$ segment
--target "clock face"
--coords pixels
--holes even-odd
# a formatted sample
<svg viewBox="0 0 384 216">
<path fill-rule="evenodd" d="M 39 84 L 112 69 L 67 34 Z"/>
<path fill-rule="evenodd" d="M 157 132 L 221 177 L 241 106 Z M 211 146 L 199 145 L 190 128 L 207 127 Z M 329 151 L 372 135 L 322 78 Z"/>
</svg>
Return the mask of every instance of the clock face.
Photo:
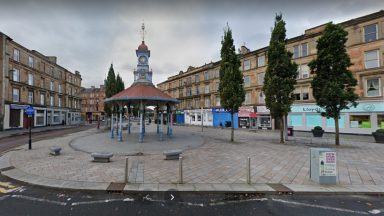
<svg viewBox="0 0 384 216">
<path fill-rule="evenodd" d="M 146 63 L 147 60 L 145 56 L 142 56 L 139 58 L 139 62 L 143 64 Z"/>
</svg>

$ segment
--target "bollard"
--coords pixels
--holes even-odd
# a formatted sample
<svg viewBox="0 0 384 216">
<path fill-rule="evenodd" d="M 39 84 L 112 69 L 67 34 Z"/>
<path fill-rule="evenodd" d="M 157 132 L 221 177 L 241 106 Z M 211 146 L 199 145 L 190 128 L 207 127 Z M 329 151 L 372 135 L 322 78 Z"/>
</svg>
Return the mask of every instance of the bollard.
<svg viewBox="0 0 384 216">
<path fill-rule="evenodd" d="M 128 172 L 129 170 L 128 166 L 129 168 L 128 164 L 129 166 L 128 161 L 128 157 L 126 158 L 125 171 L 125 178 L 124 182 L 127 183 L 128 183 L 129 176 Z"/>
<path fill-rule="evenodd" d="M 179 158 L 179 184 L 183 184 L 183 169 L 182 165 L 183 167 L 182 163 L 183 159 L 181 155 Z"/>
<path fill-rule="evenodd" d="M 247 184 L 251 184 L 251 176 L 250 161 L 250 157 L 248 157 L 246 163 L 247 167 L 246 165 L 247 169 Z"/>
</svg>

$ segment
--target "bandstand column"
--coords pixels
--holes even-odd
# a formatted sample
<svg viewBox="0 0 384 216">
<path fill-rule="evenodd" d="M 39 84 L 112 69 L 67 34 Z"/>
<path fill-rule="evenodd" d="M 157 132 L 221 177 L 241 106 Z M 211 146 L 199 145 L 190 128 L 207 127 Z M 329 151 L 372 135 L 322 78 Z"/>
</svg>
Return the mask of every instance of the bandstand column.
<svg viewBox="0 0 384 216">
<path fill-rule="evenodd" d="M 140 101 L 140 126 L 139 141 L 141 143 L 143 143 L 143 136 L 144 138 L 143 133 L 143 103 L 144 102 Z"/>
<path fill-rule="evenodd" d="M 170 125 L 170 107 L 168 103 L 167 106 L 167 117 L 166 115 L 167 119 L 167 134 L 169 137 Z"/>
<path fill-rule="evenodd" d="M 128 104 L 128 125 L 127 130 L 128 128 L 128 134 L 132 133 L 131 132 L 131 124 L 130 119 L 131 113 L 130 115 L 131 111 L 131 110 L 130 106 L 132 105 Z"/>
<path fill-rule="evenodd" d="M 145 114 L 146 114 L 145 110 L 145 106 L 143 106 L 143 125 L 142 123 L 143 131 L 143 137 L 145 134 L 145 117 L 146 119 Z"/>
<path fill-rule="evenodd" d="M 171 138 L 173 137 L 173 127 L 172 129 L 173 123 L 173 113 L 171 107 L 170 110 L 170 121 L 169 132 L 168 137 Z"/>
<path fill-rule="evenodd" d="M 122 141 L 122 121 L 123 109 L 122 105 L 119 106 L 120 110 L 120 116 L 119 121 L 120 123 L 119 128 L 118 139 L 121 143 Z"/>
<path fill-rule="evenodd" d="M 161 114 L 160 115 L 160 124 L 159 139 L 161 141 L 163 141 L 163 116 L 164 118 L 163 113 L 163 109 L 160 109 Z"/>
<path fill-rule="evenodd" d="M 114 125 L 113 120 L 113 112 L 111 112 L 111 135 L 110 136 L 112 140 L 114 137 L 114 127 L 113 123 Z"/>
<path fill-rule="evenodd" d="M 118 110 L 116 113 L 116 134 L 118 137 L 119 134 L 119 132 L 118 127 L 119 129 L 118 124 L 119 122 L 117 118 L 118 118 Z"/>
<path fill-rule="evenodd" d="M 159 134 L 159 120 L 160 122 L 159 113 L 159 106 L 157 106 L 156 109 L 156 118 L 157 130 L 157 134 Z"/>
</svg>

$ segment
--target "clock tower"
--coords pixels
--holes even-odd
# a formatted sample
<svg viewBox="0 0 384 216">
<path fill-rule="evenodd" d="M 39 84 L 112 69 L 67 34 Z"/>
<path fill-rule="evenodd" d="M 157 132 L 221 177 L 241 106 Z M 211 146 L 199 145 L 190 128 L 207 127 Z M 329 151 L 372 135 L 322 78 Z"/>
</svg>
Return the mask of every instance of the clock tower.
<svg viewBox="0 0 384 216">
<path fill-rule="evenodd" d="M 145 27 L 143 22 L 141 29 L 142 31 L 142 43 L 141 43 L 136 51 L 136 55 L 138 59 L 137 68 L 134 72 L 134 83 L 145 83 L 152 84 L 152 73 L 149 69 L 148 61 L 150 56 L 150 51 L 144 41 L 145 31 Z"/>
</svg>

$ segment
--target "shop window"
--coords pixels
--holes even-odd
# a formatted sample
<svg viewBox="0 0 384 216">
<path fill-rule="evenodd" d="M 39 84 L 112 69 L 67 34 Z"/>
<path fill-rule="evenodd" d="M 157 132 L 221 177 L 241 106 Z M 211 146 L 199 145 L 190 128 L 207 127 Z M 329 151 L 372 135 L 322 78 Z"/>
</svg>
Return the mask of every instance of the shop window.
<svg viewBox="0 0 384 216">
<path fill-rule="evenodd" d="M 378 114 L 377 117 L 377 122 L 378 128 L 384 129 L 384 114 Z"/>
<path fill-rule="evenodd" d="M 326 127 L 329 128 L 335 128 L 335 123 L 334 118 L 327 118 L 326 121 Z M 339 128 L 345 128 L 345 116 L 343 115 L 341 115 L 339 119 Z"/>
<path fill-rule="evenodd" d="M 265 66 L 265 55 L 261 55 L 263 56 L 258 56 L 257 60 L 258 64 L 258 68 L 259 67 Z"/>
<path fill-rule="evenodd" d="M 370 115 L 350 115 L 350 128 L 371 128 L 371 126 Z"/>
<path fill-rule="evenodd" d="M 365 42 L 369 42 L 372 41 L 377 40 L 378 37 L 377 24 L 374 24 L 366 26 L 364 28 L 364 40 Z"/>
<path fill-rule="evenodd" d="M 197 121 L 201 121 L 201 114 L 198 114 L 197 117 Z"/>
<path fill-rule="evenodd" d="M 45 117 L 44 112 L 44 110 L 37 110 L 36 113 L 36 126 L 43 126 L 44 124 L 44 115 Z"/>
<path fill-rule="evenodd" d="M 370 79 L 367 79 L 366 82 L 366 96 L 369 97 L 379 96 L 381 95 L 380 88 L 380 79 L 378 78 L 374 78 Z"/>
<path fill-rule="evenodd" d="M 365 52 L 365 68 L 368 69 L 372 68 L 376 68 L 380 66 L 379 61 L 379 50 L 372 50 L 374 51 L 369 51 Z"/>
<path fill-rule="evenodd" d="M 290 117 L 290 125 L 293 126 L 303 126 L 302 118 L 302 114 L 291 114 Z"/>
<path fill-rule="evenodd" d="M 322 118 L 320 114 L 306 114 L 306 127 L 310 127 L 311 128 L 317 126 L 322 126 Z"/>
</svg>

